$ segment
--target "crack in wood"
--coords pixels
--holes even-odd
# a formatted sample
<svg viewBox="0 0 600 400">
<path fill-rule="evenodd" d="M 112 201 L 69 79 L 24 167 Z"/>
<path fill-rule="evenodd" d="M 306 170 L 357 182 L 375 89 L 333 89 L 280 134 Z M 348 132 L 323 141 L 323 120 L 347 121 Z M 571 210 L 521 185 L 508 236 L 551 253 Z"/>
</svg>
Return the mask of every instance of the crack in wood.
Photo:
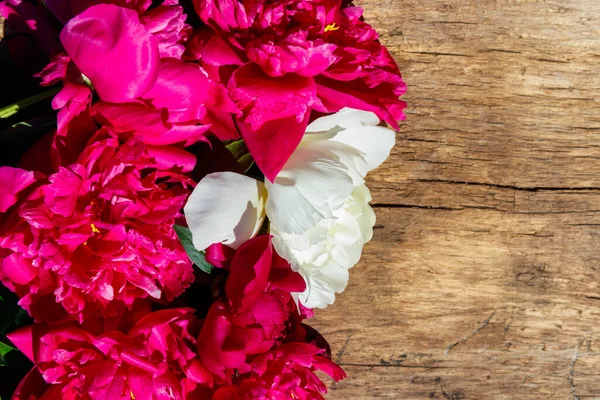
<svg viewBox="0 0 600 400">
<path fill-rule="evenodd" d="M 349 333 L 343 345 L 336 355 L 336 361 L 339 365 L 341 362 L 342 356 L 344 355 L 349 342 L 352 336 L 352 333 Z"/>
<path fill-rule="evenodd" d="M 337 363 L 342 367 L 353 367 L 372 368 L 376 368 L 380 367 L 385 368 L 397 368 L 420 369 L 451 369 L 455 367 L 450 367 L 430 365 L 408 365 L 391 363 L 389 364 L 379 364 L 357 363 Z M 465 369 L 463 366 L 461 369 Z"/>
<path fill-rule="evenodd" d="M 493 310 L 495 311 L 476 329 L 461 339 L 447 346 L 444 353 L 444 357 L 448 355 L 450 351 L 460 344 L 464 344 L 465 343 L 471 338 L 487 327 L 494 316 L 496 314 L 497 310 Z"/>
<path fill-rule="evenodd" d="M 581 346 L 583 345 L 584 340 L 582 337 L 579 341 L 572 358 L 569 367 L 569 372 L 567 377 L 569 384 L 573 400 L 580 400 L 580 396 L 577 395 L 576 387 L 574 380 L 574 373 L 575 365 L 579 357 L 580 353 Z"/>
<path fill-rule="evenodd" d="M 417 209 L 440 210 L 459 211 L 465 208 L 458 208 L 438 206 L 411 205 L 405 204 L 394 204 L 376 203 L 371 205 L 372 208 L 402 208 Z"/>
<path fill-rule="evenodd" d="M 404 53 L 417 54 L 427 55 L 440 56 L 444 56 L 463 57 L 467 57 L 471 58 L 475 56 L 470 55 L 454 53 L 436 52 L 416 51 L 417 52 L 409 51 L 403 51 Z"/>
<path fill-rule="evenodd" d="M 547 187 L 539 186 L 531 187 L 512 185 L 498 184 L 483 182 L 459 181 L 455 180 L 433 179 L 417 179 L 412 182 L 432 183 L 442 183 L 462 185 L 473 186 L 481 186 L 494 188 L 507 189 L 531 192 L 554 191 L 600 191 L 600 187 Z"/>
</svg>

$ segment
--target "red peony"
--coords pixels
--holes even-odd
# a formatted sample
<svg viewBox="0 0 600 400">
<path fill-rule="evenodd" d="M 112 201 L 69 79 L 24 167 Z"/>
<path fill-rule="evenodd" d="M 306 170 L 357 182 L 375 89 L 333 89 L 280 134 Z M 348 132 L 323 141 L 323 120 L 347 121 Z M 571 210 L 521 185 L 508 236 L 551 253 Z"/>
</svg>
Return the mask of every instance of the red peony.
<svg viewBox="0 0 600 400">
<path fill-rule="evenodd" d="M 213 400 L 257 400 L 288 399 L 307 400 L 324 399 L 322 394 L 327 392 L 326 387 L 314 371 L 319 370 L 324 372 L 337 381 L 344 379 L 346 375 L 342 369 L 328 358 L 323 355 L 323 350 L 313 344 L 290 342 L 281 346 L 256 358 L 251 364 L 252 372 L 235 380 L 234 384 L 222 387 L 214 395 Z"/>
<path fill-rule="evenodd" d="M 190 179 L 183 173 L 193 168 L 195 159 L 190 153 L 174 148 L 145 145 L 133 139 L 121 145 L 115 135 L 104 128 L 97 132 L 74 164 L 62 167 L 49 176 L 8 167 L 0 168 L 0 199 L 0 256 L 0 280 L 21 297 L 20 303 L 38 321 L 57 322 L 72 318 L 80 322 L 98 312 L 107 317 L 115 315 L 138 299 L 149 298 L 170 302 L 194 280 L 192 266 L 172 227 L 190 191 Z"/>
<path fill-rule="evenodd" d="M 214 31 L 198 30 L 188 42 L 188 57 L 199 61 L 211 73 L 211 77 L 228 85 L 229 94 L 243 114 L 236 121 L 258 165 L 269 179 L 273 180 L 302 138 L 312 110 L 324 113 L 334 113 L 345 107 L 371 111 L 397 129 L 397 120 L 403 119 L 404 102 L 398 99 L 406 88 L 396 64 L 386 48 L 380 44 L 376 31 L 361 19 L 363 9 L 348 5 L 340 0 L 279 0 L 273 1 L 193 0 L 199 15 Z"/>
<path fill-rule="evenodd" d="M 289 264 L 275 253 L 269 236 L 259 236 L 245 243 L 237 250 L 230 263 L 230 272 L 225 289 L 227 297 L 213 304 L 204 322 L 198 341 L 198 353 L 204 366 L 215 375 L 216 389 L 213 399 L 270 399 L 289 398 L 290 393 L 298 394 L 302 399 L 319 398 L 327 389 L 313 371 L 319 369 L 329 374 L 336 380 L 342 379 L 346 374 L 327 357 L 324 349 L 307 343 L 307 333 L 301 322 L 305 314 L 310 314 L 310 310 L 299 310 L 291 294 L 304 290 L 305 282 L 299 274 L 292 271 Z"/>
</svg>

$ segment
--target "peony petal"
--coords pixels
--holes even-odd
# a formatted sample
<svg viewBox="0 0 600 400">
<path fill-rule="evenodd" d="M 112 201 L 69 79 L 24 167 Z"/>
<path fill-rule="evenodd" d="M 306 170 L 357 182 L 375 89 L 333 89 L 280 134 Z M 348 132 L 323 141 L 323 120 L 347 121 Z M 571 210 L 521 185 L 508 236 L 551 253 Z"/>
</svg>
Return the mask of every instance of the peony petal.
<svg viewBox="0 0 600 400">
<path fill-rule="evenodd" d="M 0 212 L 5 212 L 18 201 L 18 194 L 32 184 L 35 180 L 34 173 L 17 168 L 9 167 L 0 167 Z"/>
<path fill-rule="evenodd" d="M 33 328 L 37 325 L 28 325 L 12 332 L 6 335 L 13 344 L 26 356 L 33 362 L 35 362 L 34 347 L 34 336 L 36 332 Z"/>
<path fill-rule="evenodd" d="M 136 11 L 108 4 L 99 4 L 89 8 L 74 18 L 65 26 L 60 35 L 63 46 L 81 72 L 91 81 L 101 99 L 110 102 L 125 102 L 140 96 L 152 87 L 158 74 L 159 52 L 156 40 L 143 26 Z"/>
<path fill-rule="evenodd" d="M 270 121 L 266 123 L 256 130 L 252 130 L 251 126 L 239 120 L 238 121 L 238 126 L 248 148 L 253 158 L 260 169 L 268 180 L 273 181 L 277 175 L 279 173 L 301 141 L 304 134 L 305 127 L 310 113 L 307 113 L 305 118 L 300 124 L 293 116 L 278 120 Z"/>
<path fill-rule="evenodd" d="M 156 146 L 148 145 L 147 148 L 148 155 L 154 158 L 158 166 L 162 170 L 166 170 L 177 167 L 180 167 L 182 171 L 188 172 L 194 169 L 196 161 L 196 157 L 185 150 L 170 146 Z"/>
<path fill-rule="evenodd" d="M 406 105 L 402 100 L 393 101 L 393 107 L 380 100 L 380 95 L 377 90 L 373 90 L 363 82 L 359 80 L 350 82 L 336 81 L 332 79 L 322 77 L 318 77 L 317 82 L 317 89 L 318 97 L 322 107 L 319 107 L 319 111 L 331 113 L 336 112 L 346 107 L 365 110 L 374 112 L 377 116 L 390 124 L 394 129 L 398 129 L 398 120 L 402 120 L 406 118 L 402 112 Z"/>
<path fill-rule="evenodd" d="M 243 305 L 248 306 L 264 291 L 267 285 L 273 259 L 273 249 L 269 236 L 259 236 L 244 243 L 236 252 L 231 262 L 229 277 L 225 288 L 227 297 L 231 300 L 234 309 L 240 308 Z"/>
<path fill-rule="evenodd" d="M 301 145 L 292 156 L 273 183 L 265 182 L 269 195 L 266 206 L 266 212 L 271 222 L 276 226 L 278 230 L 287 233 L 302 234 L 324 219 L 333 218 L 334 211 L 340 209 L 353 190 L 353 182 L 346 166 L 338 160 L 336 155 L 331 152 L 330 141 L 318 141 Z"/>
<path fill-rule="evenodd" d="M 257 130 L 260 126 L 269 121 L 290 117 L 295 117 L 298 123 L 304 120 L 316 98 L 316 91 L 314 79 L 291 74 L 276 78 L 266 75 L 255 63 L 249 63 L 236 70 L 229 82 L 230 96 L 244 114 L 243 121 L 250 125 L 253 130 Z"/>
<path fill-rule="evenodd" d="M 199 250 L 204 250 L 212 244 L 221 242 L 235 249 L 252 237 L 256 235 L 261 226 L 264 219 L 264 205 L 266 192 L 263 184 L 255 179 L 231 172 L 217 172 L 208 175 L 201 180 L 190 196 L 184 210 L 186 220 L 193 236 L 194 246 Z"/>
<path fill-rule="evenodd" d="M 253 131 L 250 125 L 238 120 L 238 126 L 248 148 L 254 160 L 267 179 L 272 182 L 283 167 L 302 139 L 309 114 L 308 112 L 305 119 L 299 124 L 295 117 L 288 117 L 280 120 L 270 121 L 261 126 L 259 129 Z"/>
<path fill-rule="evenodd" d="M 377 115 L 371 112 L 354 109 L 345 107 L 336 113 L 318 118 L 307 126 L 306 133 L 327 132 L 337 127 L 345 129 L 360 126 L 375 126 L 379 124 L 380 120 Z"/>
<path fill-rule="evenodd" d="M 331 140 L 340 142 L 359 150 L 363 154 L 369 170 L 370 171 L 381 165 L 389 156 L 391 150 L 395 144 L 395 132 L 390 129 L 378 126 L 363 126 L 344 130 L 337 133 Z"/>
<path fill-rule="evenodd" d="M 165 58 L 161 60 L 158 76 L 154 85 L 143 97 L 149 100 L 156 108 L 167 108 L 169 115 L 169 122 L 180 122 L 198 120 L 204 116 L 206 112 L 204 103 L 208 100 L 209 80 L 197 64 L 187 63 L 180 60 L 172 58 Z"/>
<path fill-rule="evenodd" d="M 220 37 L 215 35 L 207 42 L 201 52 L 202 60 L 207 64 L 216 66 L 231 65 L 242 65 L 243 61 L 230 44 Z"/>
</svg>

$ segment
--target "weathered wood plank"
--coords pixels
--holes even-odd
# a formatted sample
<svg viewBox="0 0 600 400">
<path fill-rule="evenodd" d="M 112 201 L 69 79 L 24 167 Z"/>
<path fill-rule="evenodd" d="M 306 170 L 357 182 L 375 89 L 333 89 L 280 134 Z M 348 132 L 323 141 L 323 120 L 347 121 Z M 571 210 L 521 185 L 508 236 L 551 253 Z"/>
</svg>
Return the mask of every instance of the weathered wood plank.
<svg viewBox="0 0 600 400">
<path fill-rule="evenodd" d="M 345 366 L 351 378 L 332 387 L 330 399 L 557 399 L 600 398 L 600 74 L 600 2 L 588 0 L 542 1 L 511 0 L 393 1 L 360 0 L 368 20 L 376 27 L 398 61 L 409 86 L 407 119 L 390 160 L 368 179 L 378 214 L 378 228 L 361 262 L 351 273 L 351 284 L 333 305 L 310 322 L 330 340 L 336 361 Z"/>
</svg>

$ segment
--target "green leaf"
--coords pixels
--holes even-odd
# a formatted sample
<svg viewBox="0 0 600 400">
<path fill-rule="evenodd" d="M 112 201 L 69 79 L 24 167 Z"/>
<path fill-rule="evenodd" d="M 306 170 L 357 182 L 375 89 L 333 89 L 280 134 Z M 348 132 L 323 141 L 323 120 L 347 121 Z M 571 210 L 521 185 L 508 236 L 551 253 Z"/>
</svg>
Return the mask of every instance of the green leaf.
<svg viewBox="0 0 600 400">
<path fill-rule="evenodd" d="M 205 258 L 205 254 L 199 251 L 194 247 L 192 238 L 192 234 L 189 228 L 177 225 L 174 225 L 174 229 L 178 236 L 180 241 L 186 252 L 191 261 L 203 271 L 209 274 L 211 273 L 214 266 L 207 262 Z"/>
<path fill-rule="evenodd" d="M 16 350 L 16 349 L 0 341 L 0 366 L 7 366 L 8 364 L 6 361 L 5 356 L 9 354 L 11 352 Z"/>
<path fill-rule="evenodd" d="M 254 161 L 243 139 L 239 139 L 225 144 L 226 148 L 230 151 L 235 158 L 238 163 L 243 168 L 245 172 L 249 170 L 253 164 Z"/>
</svg>

